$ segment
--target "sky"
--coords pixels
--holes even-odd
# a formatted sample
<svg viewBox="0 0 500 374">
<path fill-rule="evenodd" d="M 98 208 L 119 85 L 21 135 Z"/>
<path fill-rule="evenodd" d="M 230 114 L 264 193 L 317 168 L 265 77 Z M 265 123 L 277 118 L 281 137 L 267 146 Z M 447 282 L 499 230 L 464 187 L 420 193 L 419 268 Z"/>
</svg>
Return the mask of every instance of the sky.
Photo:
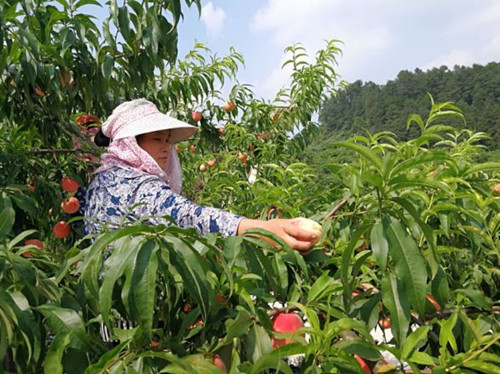
<svg viewBox="0 0 500 374">
<path fill-rule="evenodd" d="M 500 0 L 345 0 L 204 0 L 201 17 L 196 8 L 184 9 L 184 18 L 179 27 L 179 58 L 183 57 L 193 46 L 196 41 L 203 43 L 220 56 L 229 54 L 229 48 L 233 47 L 244 56 L 245 64 L 238 73 L 240 83 L 251 84 L 256 95 L 265 99 L 272 99 L 278 90 L 288 83 L 289 71 L 280 68 L 287 56 L 284 52 L 285 47 L 301 42 L 311 57 L 325 45 L 325 40 L 337 39 L 341 41 L 342 54 L 338 59 L 336 70 L 342 79 L 348 82 L 359 80 L 382 84 L 394 79 L 401 70 L 414 71 L 417 67 L 424 71 L 445 65 L 452 69 L 455 65 L 468 66 L 475 64 L 484 65 L 492 61 L 500 62 Z"/>
</svg>

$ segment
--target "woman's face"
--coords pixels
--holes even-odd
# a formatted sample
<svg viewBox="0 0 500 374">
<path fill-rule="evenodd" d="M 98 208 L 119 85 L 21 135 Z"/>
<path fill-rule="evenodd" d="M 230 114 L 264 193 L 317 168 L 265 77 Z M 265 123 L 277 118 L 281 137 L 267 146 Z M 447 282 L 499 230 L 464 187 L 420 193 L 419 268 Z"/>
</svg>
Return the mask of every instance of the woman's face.
<svg viewBox="0 0 500 374">
<path fill-rule="evenodd" d="M 169 151 L 172 145 L 169 141 L 170 140 L 171 130 L 164 130 L 138 135 L 136 139 L 139 146 L 147 152 L 158 164 L 164 170 L 166 166 L 166 162 L 170 155 Z"/>
</svg>

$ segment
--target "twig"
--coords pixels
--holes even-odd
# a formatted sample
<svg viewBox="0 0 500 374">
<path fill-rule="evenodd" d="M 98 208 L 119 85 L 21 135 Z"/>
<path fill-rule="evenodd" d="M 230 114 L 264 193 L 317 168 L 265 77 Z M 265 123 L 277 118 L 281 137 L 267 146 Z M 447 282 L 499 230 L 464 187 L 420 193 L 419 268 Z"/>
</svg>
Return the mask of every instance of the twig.
<svg viewBox="0 0 500 374">
<path fill-rule="evenodd" d="M 347 200 L 343 199 L 326 215 L 325 215 L 323 219 L 324 221 L 335 216 L 336 212 L 340 210 L 347 202 Z"/>
<path fill-rule="evenodd" d="M 411 317 L 412 321 L 420 326 L 424 326 L 425 324 L 425 320 L 422 320 L 418 315 L 415 315 L 411 314 Z M 439 338 L 437 334 L 433 331 L 431 330 L 429 331 L 430 337 L 434 343 L 439 343 Z M 425 315 L 424 318 L 425 319 Z"/>
<path fill-rule="evenodd" d="M 88 153 L 97 154 L 94 150 L 88 149 L 35 149 L 35 150 L 24 152 L 24 154 L 35 154 L 33 155 L 40 154 L 44 154 L 51 153 L 49 154 L 60 153 Z"/>
<path fill-rule="evenodd" d="M 437 318 L 441 319 L 447 317 L 451 315 L 456 311 L 452 309 L 448 309 L 450 310 L 445 310 L 441 312 L 437 312 L 424 315 L 423 318 L 424 321 L 429 321 L 435 318 Z M 462 308 L 464 309 L 460 310 L 466 314 L 482 313 L 486 311 L 476 308 L 471 307 L 469 308 Z M 500 313 L 500 306 L 494 306 L 490 309 L 492 313 Z"/>
<path fill-rule="evenodd" d="M 448 369 L 447 371 L 452 372 L 456 369 L 457 369 L 462 365 L 468 361 L 472 360 L 483 352 L 496 342 L 496 341 L 500 339 L 500 333 L 499 333 L 488 343 L 483 347 L 477 351 L 475 352 L 470 356 L 465 359 L 459 364 L 453 366 Z"/>
</svg>

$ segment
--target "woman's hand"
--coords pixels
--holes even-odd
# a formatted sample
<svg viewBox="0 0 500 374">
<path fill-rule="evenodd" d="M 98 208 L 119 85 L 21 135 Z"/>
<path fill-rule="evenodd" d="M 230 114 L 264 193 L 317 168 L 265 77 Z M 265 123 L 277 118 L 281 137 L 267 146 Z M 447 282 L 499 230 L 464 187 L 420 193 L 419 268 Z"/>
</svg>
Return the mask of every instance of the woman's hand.
<svg viewBox="0 0 500 374">
<path fill-rule="evenodd" d="M 266 221 L 262 220 L 247 219 L 245 218 L 241 220 L 237 231 L 237 235 L 242 235 L 248 230 L 258 228 L 269 231 L 279 237 L 288 245 L 292 248 L 301 251 L 309 250 L 321 237 L 321 226 L 313 221 L 305 218 L 299 217 L 300 218 L 288 219 L 274 219 Z M 276 245 L 276 243 L 267 237 L 260 237 L 272 245 Z"/>
</svg>

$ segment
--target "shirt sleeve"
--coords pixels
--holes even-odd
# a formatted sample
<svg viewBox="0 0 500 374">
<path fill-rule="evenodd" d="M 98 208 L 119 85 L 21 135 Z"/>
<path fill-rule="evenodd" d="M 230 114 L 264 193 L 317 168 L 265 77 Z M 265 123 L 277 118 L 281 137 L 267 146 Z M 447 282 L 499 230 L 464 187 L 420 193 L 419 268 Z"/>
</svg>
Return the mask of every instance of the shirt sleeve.
<svg viewBox="0 0 500 374">
<path fill-rule="evenodd" d="M 196 228 L 201 234 L 214 233 L 219 233 L 224 237 L 235 236 L 240 222 L 244 217 L 220 209 L 198 205 L 184 197 L 173 192 L 167 183 L 156 177 L 149 177 L 137 188 L 134 200 L 138 206 L 134 209 L 134 213 L 143 217 L 147 217 L 148 222 L 153 225 L 160 224 L 164 224 L 168 225 L 169 221 L 161 217 L 166 215 L 171 216 L 178 226 L 184 228 Z"/>
</svg>

